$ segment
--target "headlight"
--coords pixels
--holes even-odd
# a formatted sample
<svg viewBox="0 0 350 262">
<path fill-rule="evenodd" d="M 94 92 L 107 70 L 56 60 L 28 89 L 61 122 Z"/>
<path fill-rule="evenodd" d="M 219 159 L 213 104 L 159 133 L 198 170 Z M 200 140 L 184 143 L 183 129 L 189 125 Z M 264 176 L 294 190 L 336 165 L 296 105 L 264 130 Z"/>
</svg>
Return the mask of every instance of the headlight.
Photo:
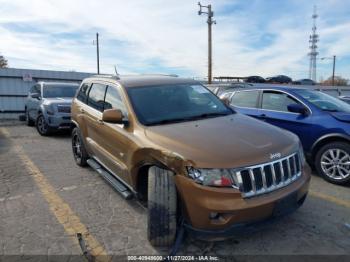
<svg viewBox="0 0 350 262">
<path fill-rule="evenodd" d="M 48 115 L 54 115 L 54 109 L 52 105 L 50 104 L 48 105 L 44 105 L 44 107 Z"/>
<path fill-rule="evenodd" d="M 300 141 L 299 144 L 299 155 L 301 162 L 302 166 L 304 166 L 306 162 L 306 160 L 304 154 L 303 147 Z"/>
<path fill-rule="evenodd" d="M 192 178 L 197 183 L 206 186 L 227 187 L 232 187 L 238 189 L 238 185 L 236 183 L 233 179 L 233 177 L 231 174 L 230 170 L 226 169 L 198 169 L 191 167 L 186 168 L 188 172 L 188 176 Z"/>
</svg>

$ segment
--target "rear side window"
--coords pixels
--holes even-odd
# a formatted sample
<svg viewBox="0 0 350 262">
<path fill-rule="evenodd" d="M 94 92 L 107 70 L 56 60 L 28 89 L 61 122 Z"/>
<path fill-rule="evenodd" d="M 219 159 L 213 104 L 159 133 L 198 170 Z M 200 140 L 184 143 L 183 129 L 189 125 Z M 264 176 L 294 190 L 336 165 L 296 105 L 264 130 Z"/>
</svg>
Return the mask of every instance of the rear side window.
<svg viewBox="0 0 350 262">
<path fill-rule="evenodd" d="M 90 87 L 90 84 L 84 83 L 81 87 L 78 92 L 77 97 L 78 100 L 83 102 L 86 103 L 87 96 L 89 85 Z"/>
<path fill-rule="evenodd" d="M 97 110 L 103 112 L 104 104 L 104 100 L 106 88 L 106 86 L 102 84 L 94 83 L 91 87 L 89 93 L 87 103 L 88 105 Z"/>
<path fill-rule="evenodd" d="M 262 109 L 272 110 L 277 111 L 288 112 L 288 105 L 293 104 L 299 104 L 296 100 L 284 93 L 269 91 L 264 91 L 262 101 Z"/>
<path fill-rule="evenodd" d="M 107 89 L 106 93 L 104 106 L 104 110 L 111 109 L 118 109 L 122 111 L 124 115 L 125 115 L 127 111 L 125 105 L 122 100 L 121 96 L 119 92 L 116 88 L 112 86 L 108 86 Z"/>
<path fill-rule="evenodd" d="M 257 108 L 257 103 L 259 95 L 259 91 L 257 90 L 254 90 L 250 91 L 243 91 L 235 92 L 231 100 L 231 104 L 234 106 L 240 107 Z"/>
</svg>

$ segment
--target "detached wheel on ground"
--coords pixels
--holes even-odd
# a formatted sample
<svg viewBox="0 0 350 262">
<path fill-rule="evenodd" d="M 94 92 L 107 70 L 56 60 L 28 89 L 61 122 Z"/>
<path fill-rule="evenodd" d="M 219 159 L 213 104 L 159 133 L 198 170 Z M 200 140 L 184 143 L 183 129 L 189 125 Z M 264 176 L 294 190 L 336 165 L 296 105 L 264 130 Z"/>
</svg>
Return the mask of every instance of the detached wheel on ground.
<svg viewBox="0 0 350 262">
<path fill-rule="evenodd" d="M 350 144 L 343 142 L 334 142 L 324 145 L 317 153 L 315 159 L 315 165 L 318 173 L 326 180 L 330 182 L 335 184 L 342 185 L 346 184 L 350 182 Z"/>
<path fill-rule="evenodd" d="M 72 132 L 72 144 L 73 156 L 77 165 L 84 167 L 87 166 L 87 161 L 89 158 L 88 154 L 86 150 L 81 136 L 80 131 L 77 127 L 75 127 Z"/>
<path fill-rule="evenodd" d="M 25 119 L 27 126 L 34 126 L 35 122 L 30 118 L 29 113 L 26 109 L 25 114 Z"/>
<path fill-rule="evenodd" d="M 38 131 L 40 135 L 45 136 L 49 135 L 51 132 L 50 128 L 47 123 L 44 116 L 41 114 L 39 114 L 36 121 L 36 125 L 37 131 Z"/>
<path fill-rule="evenodd" d="M 149 169 L 148 176 L 148 228 L 147 232 L 150 243 L 154 246 L 169 246 L 174 243 L 177 226 L 177 196 L 173 172 L 153 166 Z"/>
</svg>

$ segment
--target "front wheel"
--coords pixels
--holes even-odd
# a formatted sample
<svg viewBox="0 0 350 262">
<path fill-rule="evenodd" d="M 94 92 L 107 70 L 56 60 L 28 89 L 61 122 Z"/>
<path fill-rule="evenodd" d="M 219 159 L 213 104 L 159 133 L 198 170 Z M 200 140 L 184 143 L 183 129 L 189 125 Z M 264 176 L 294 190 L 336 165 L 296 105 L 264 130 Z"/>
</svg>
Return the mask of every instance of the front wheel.
<svg viewBox="0 0 350 262">
<path fill-rule="evenodd" d="M 330 182 L 335 184 L 342 185 L 347 184 L 350 180 L 350 144 L 343 142 L 334 142 L 324 145 L 317 153 L 315 159 L 315 164 L 317 172 L 326 180 Z"/>
<path fill-rule="evenodd" d="M 175 185 L 173 172 L 153 166 L 149 169 L 148 176 L 148 230 L 147 228 L 149 242 L 154 246 L 169 246 L 174 243 L 177 227 L 177 195 Z"/>
<path fill-rule="evenodd" d="M 41 136 L 46 136 L 50 134 L 50 128 L 47 123 L 44 116 L 41 114 L 39 114 L 36 121 L 36 126 L 37 130 Z"/>
</svg>

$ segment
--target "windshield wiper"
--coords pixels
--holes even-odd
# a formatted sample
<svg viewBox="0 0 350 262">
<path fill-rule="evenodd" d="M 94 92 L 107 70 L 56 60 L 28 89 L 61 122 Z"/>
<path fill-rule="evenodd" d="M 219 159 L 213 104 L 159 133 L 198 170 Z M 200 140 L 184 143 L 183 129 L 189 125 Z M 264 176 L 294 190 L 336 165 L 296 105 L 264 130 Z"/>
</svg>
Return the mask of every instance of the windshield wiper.
<svg viewBox="0 0 350 262">
<path fill-rule="evenodd" d="M 159 125 L 172 123 L 176 123 L 190 121 L 195 120 L 208 118 L 221 116 L 225 116 L 231 114 L 228 112 L 221 112 L 219 113 L 206 113 L 194 116 L 180 118 L 168 119 L 161 120 L 159 121 L 151 122 L 147 125 Z"/>
<path fill-rule="evenodd" d="M 339 110 L 335 109 L 322 109 L 322 111 L 333 112 L 341 112 Z"/>
</svg>

